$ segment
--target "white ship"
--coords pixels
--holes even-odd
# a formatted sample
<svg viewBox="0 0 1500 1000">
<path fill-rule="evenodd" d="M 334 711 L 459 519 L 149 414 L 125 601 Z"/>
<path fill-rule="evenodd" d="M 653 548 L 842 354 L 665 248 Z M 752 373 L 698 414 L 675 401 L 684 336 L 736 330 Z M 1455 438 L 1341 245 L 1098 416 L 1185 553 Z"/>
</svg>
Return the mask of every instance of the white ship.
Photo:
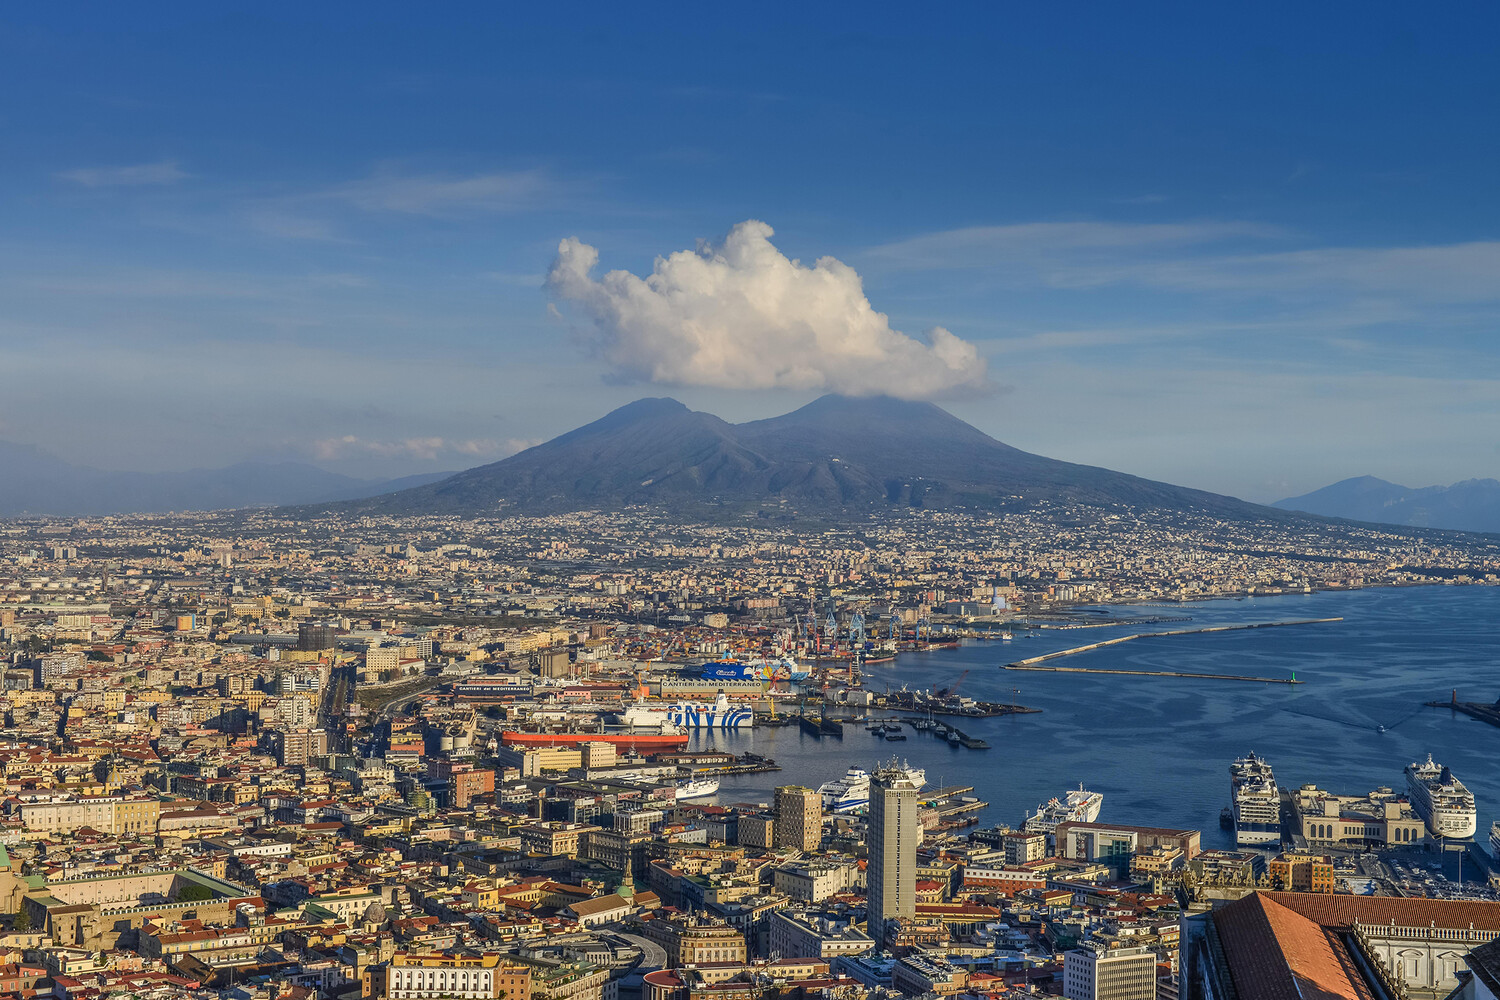
<svg viewBox="0 0 1500 1000">
<path fill-rule="evenodd" d="M 614 715 L 615 723 L 632 731 L 666 732 L 671 731 L 669 716 L 665 708 L 654 708 L 642 702 L 637 702 Z"/>
<path fill-rule="evenodd" d="M 718 779 L 709 777 L 692 779 L 679 783 L 676 788 L 675 798 L 680 800 L 707 797 L 713 795 L 719 791 L 720 783 Z"/>
<path fill-rule="evenodd" d="M 1237 845 L 1253 845 L 1279 843 L 1281 839 L 1280 793 L 1271 767 L 1266 761 L 1252 753 L 1236 760 L 1230 766 L 1232 808 Z"/>
<path fill-rule="evenodd" d="M 817 789 L 822 797 L 825 811 L 840 813 L 855 811 L 866 807 L 869 801 L 870 773 L 859 767 L 850 767 L 842 777 L 826 782 Z M 900 767 L 918 788 L 925 784 L 925 769 L 904 764 Z"/>
<path fill-rule="evenodd" d="M 1417 812 L 1425 821 L 1432 835 L 1447 838 L 1469 838 L 1475 834 L 1477 823 L 1474 795 L 1453 775 L 1448 767 L 1435 764 L 1429 753 L 1425 763 L 1411 763 L 1405 770 L 1411 803 Z"/>
<path fill-rule="evenodd" d="M 851 766 L 843 777 L 827 781 L 817 789 L 822 797 L 824 811 L 839 813 L 853 811 L 868 804 L 870 776 L 865 769 Z"/>
<path fill-rule="evenodd" d="M 1036 814 L 1027 816 L 1023 825 L 1025 832 L 1052 834 L 1058 824 L 1065 822 L 1092 822 L 1096 820 L 1102 806 L 1103 794 L 1088 791 L 1080 784 L 1078 789 L 1069 791 L 1063 800 L 1054 798 L 1039 807 Z"/>
<path fill-rule="evenodd" d="M 754 715 L 751 705 L 732 703 L 722 690 L 713 703 L 681 702 L 658 706 L 639 701 L 614 714 L 615 724 L 630 731 L 670 734 L 699 729 L 741 729 L 753 727 Z"/>
</svg>

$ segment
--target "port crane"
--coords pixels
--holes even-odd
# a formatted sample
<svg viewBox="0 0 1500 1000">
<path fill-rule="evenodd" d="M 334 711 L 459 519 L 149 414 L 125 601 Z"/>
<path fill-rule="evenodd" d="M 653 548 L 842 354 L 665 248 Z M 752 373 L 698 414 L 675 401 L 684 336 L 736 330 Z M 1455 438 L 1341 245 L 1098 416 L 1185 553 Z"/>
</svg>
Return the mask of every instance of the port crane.
<svg viewBox="0 0 1500 1000">
<path fill-rule="evenodd" d="M 970 671 L 966 668 L 962 673 L 957 680 L 950 685 L 939 689 L 934 692 L 934 697 L 941 698 L 946 698 L 956 694 L 960 686 L 968 675 Z"/>
</svg>

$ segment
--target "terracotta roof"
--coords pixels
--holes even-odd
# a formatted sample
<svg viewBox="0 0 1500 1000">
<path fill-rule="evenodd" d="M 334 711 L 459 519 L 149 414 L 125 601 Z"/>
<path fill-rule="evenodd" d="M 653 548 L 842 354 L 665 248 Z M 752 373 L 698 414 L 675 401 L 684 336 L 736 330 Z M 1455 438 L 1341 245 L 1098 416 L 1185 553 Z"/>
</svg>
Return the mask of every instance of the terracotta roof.
<svg viewBox="0 0 1500 1000">
<path fill-rule="evenodd" d="M 1393 921 L 1398 926 L 1426 928 L 1430 925 L 1447 928 L 1467 929 L 1471 925 L 1477 930 L 1500 932 L 1500 903 L 1479 901 L 1357 896 L 1348 896 L 1320 893 L 1267 892 L 1266 896 L 1324 926 L 1348 927 L 1356 920 L 1365 924 L 1389 924 Z"/>
<path fill-rule="evenodd" d="M 1212 916 L 1236 991 L 1241 1000 L 1375 1000 L 1376 995 L 1365 981 L 1340 934 L 1274 900 L 1269 893 L 1253 893 L 1218 910 Z"/>
</svg>

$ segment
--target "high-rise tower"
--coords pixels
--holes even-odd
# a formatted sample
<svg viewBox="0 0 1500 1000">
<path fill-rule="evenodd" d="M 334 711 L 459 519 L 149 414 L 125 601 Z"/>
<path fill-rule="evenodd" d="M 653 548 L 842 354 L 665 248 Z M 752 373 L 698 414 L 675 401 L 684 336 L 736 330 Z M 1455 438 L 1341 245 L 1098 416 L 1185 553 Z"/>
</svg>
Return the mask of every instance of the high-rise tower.
<svg viewBox="0 0 1500 1000">
<path fill-rule="evenodd" d="M 889 921 L 915 918 L 916 850 L 919 842 L 918 795 L 920 786 L 905 769 L 893 760 L 875 771 L 871 779 L 868 818 L 868 934 L 882 946 Z"/>
</svg>

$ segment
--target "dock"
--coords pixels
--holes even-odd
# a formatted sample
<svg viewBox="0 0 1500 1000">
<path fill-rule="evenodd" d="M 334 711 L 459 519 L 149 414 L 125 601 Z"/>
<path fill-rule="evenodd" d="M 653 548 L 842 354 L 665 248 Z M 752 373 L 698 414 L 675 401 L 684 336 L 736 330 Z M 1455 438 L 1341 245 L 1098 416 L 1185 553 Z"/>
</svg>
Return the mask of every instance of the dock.
<svg viewBox="0 0 1500 1000">
<path fill-rule="evenodd" d="M 1149 677 L 1170 677 L 1194 679 L 1286 684 L 1293 685 L 1306 683 L 1298 679 L 1243 675 L 1203 673 L 1182 671 L 1157 671 L 1104 668 L 1055 666 L 1020 664 L 1007 664 L 1003 669 L 1010 670 L 1067 673 L 1100 674 L 1110 674 Z"/>
<path fill-rule="evenodd" d="M 816 718 L 805 715 L 798 715 L 798 722 L 803 732 L 815 738 L 821 738 L 825 736 L 841 739 L 844 734 L 842 721 L 821 716 Z"/>
<path fill-rule="evenodd" d="M 1500 728 L 1500 701 L 1489 703 L 1461 702 L 1457 700 L 1455 691 L 1450 702 L 1434 701 L 1424 703 L 1426 707 L 1446 708 Z"/>
<path fill-rule="evenodd" d="M 1144 638 L 1190 635 L 1267 628 L 1330 623 L 1342 621 L 1342 617 L 1210 626 L 1196 628 L 1132 634 L 1032 657 L 1003 665 L 1006 670 L 1037 670 L 1042 671 L 1139 675 L 1290 684 L 1303 683 L 1293 678 L 1281 678 L 1168 671 L 1149 671 L 1106 668 L 1056 667 L 1042 667 L 1038 665 L 1050 660 L 1071 656 Z"/>
<path fill-rule="evenodd" d="M 989 749 L 990 745 L 985 740 L 967 735 L 956 727 L 942 722 L 936 722 L 927 731 L 938 738 L 953 744 L 954 739 L 950 739 L 950 734 L 955 737 L 958 744 L 968 749 Z"/>
</svg>

